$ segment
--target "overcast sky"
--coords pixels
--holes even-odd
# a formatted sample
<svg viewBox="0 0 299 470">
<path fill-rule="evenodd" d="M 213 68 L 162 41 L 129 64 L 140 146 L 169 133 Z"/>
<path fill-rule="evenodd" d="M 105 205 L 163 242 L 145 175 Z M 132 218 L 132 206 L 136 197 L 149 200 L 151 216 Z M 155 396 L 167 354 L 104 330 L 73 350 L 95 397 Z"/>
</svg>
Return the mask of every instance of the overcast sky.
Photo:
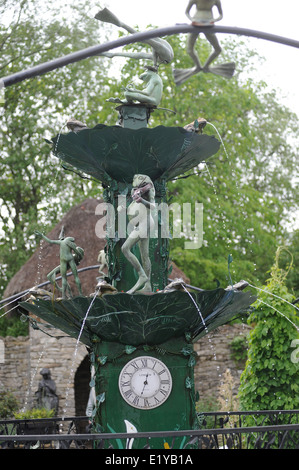
<svg viewBox="0 0 299 470">
<path fill-rule="evenodd" d="M 224 26 L 237 26 L 261 31 L 299 40 L 299 0 L 222 0 L 224 19 L 218 24 Z M 298 65 L 299 61 L 299 49 L 259 39 L 249 38 L 245 39 L 267 60 L 260 72 L 259 78 L 264 80 L 273 88 L 277 89 L 280 100 L 299 115 Z M 184 13 L 189 0 L 151 0 L 147 2 L 143 0 L 108 0 L 100 2 L 102 7 L 106 6 L 124 22 L 132 26 L 137 25 L 143 31 L 149 23 L 159 27 L 173 25 L 177 23 L 190 23 Z M 98 2 L 91 2 L 91 15 L 99 10 Z M 219 34 L 219 40 L 226 35 Z"/>
</svg>

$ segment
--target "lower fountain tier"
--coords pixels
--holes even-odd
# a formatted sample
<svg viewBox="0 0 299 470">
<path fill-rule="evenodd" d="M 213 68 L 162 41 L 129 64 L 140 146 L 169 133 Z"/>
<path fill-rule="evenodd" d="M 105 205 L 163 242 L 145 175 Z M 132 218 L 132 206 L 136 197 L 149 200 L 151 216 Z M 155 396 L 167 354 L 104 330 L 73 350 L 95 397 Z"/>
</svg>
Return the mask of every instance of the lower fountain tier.
<svg viewBox="0 0 299 470">
<path fill-rule="evenodd" d="M 20 302 L 21 307 L 77 340 L 80 334 L 80 341 L 89 347 L 97 341 L 109 341 L 135 346 L 160 344 L 170 339 L 184 335 L 194 342 L 209 332 L 231 320 L 235 316 L 247 311 L 256 298 L 249 292 L 218 288 L 214 290 L 205 290 L 194 293 L 175 291 L 167 293 L 154 293 L 150 295 L 120 293 L 104 295 L 96 298 L 80 296 L 67 300 L 46 300 L 37 298 L 34 302 Z"/>
</svg>

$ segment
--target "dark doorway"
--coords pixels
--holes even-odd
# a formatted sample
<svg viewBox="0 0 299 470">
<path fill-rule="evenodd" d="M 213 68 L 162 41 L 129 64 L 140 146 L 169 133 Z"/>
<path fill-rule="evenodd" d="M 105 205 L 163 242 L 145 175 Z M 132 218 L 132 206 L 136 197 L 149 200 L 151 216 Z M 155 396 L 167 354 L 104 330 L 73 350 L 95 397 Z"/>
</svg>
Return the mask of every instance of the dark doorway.
<svg viewBox="0 0 299 470">
<path fill-rule="evenodd" d="M 89 356 L 87 355 L 83 360 L 76 371 L 74 383 L 75 389 L 75 416 L 86 416 L 86 407 L 88 402 L 90 386 L 89 385 L 91 379 L 90 374 L 90 365 Z M 83 424 L 86 425 L 86 423 Z"/>
</svg>

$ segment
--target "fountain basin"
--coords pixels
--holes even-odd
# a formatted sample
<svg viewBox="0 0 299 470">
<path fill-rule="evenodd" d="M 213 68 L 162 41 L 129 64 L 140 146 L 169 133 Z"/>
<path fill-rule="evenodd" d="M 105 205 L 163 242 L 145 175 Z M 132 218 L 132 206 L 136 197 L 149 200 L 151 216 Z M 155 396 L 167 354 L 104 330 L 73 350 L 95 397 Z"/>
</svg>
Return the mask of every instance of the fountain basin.
<svg viewBox="0 0 299 470">
<path fill-rule="evenodd" d="M 160 344 L 173 338 L 187 335 L 190 340 L 194 342 L 216 328 L 226 323 L 237 315 L 247 311 L 256 298 L 251 292 L 246 292 L 229 289 L 218 288 L 214 290 L 204 290 L 200 292 L 192 293 L 176 291 L 167 293 L 154 293 L 150 295 L 119 293 L 113 295 L 109 294 L 95 298 L 87 317 L 86 314 L 92 301 L 91 297 L 80 296 L 67 300 L 50 300 L 36 299 L 34 303 L 22 302 L 21 307 L 72 337 L 77 339 L 84 323 L 80 338 L 81 342 L 90 347 L 94 342 L 101 341 L 117 342 L 122 344 L 135 346 Z M 200 311 L 195 307 L 194 301 Z"/>
<path fill-rule="evenodd" d="M 220 143 L 215 137 L 186 131 L 183 127 L 170 127 L 158 126 L 154 128 L 129 129 L 118 126 L 107 126 L 99 123 L 93 128 L 59 135 L 52 139 L 54 155 L 67 164 L 108 185 L 114 180 L 129 184 L 131 183 L 135 174 L 147 174 L 153 181 L 159 178 L 169 180 L 193 168 L 219 151 Z"/>
</svg>

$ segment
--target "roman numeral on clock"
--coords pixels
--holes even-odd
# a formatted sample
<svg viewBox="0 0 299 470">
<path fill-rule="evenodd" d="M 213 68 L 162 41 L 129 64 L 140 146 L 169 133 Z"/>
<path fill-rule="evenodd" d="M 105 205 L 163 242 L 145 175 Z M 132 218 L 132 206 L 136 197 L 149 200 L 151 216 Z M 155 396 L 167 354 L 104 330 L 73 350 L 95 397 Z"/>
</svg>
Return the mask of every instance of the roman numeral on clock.
<svg viewBox="0 0 299 470">
<path fill-rule="evenodd" d="M 125 381 L 121 382 L 121 386 L 124 387 L 130 386 L 131 383 L 129 379 L 128 381 Z"/>
<path fill-rule="evenodd" d="M 135 396 L 132 402 L 133 405 L 138 406 L 139 402 L 139 397 L 137 396 Z"/>
<path fill-rule="evenodd" d="M 146 368 L 148 364 L 148 362 L 146 358 L 145 359 L 141 359 L 142 367 L 145 367 Z"/>
<path fill-rule="evenodd" d="M 124 393 L 125 396 L 128 400 L 132 395 L 133 393 L 130 389 L 125 392 Z"/>
</svg>

